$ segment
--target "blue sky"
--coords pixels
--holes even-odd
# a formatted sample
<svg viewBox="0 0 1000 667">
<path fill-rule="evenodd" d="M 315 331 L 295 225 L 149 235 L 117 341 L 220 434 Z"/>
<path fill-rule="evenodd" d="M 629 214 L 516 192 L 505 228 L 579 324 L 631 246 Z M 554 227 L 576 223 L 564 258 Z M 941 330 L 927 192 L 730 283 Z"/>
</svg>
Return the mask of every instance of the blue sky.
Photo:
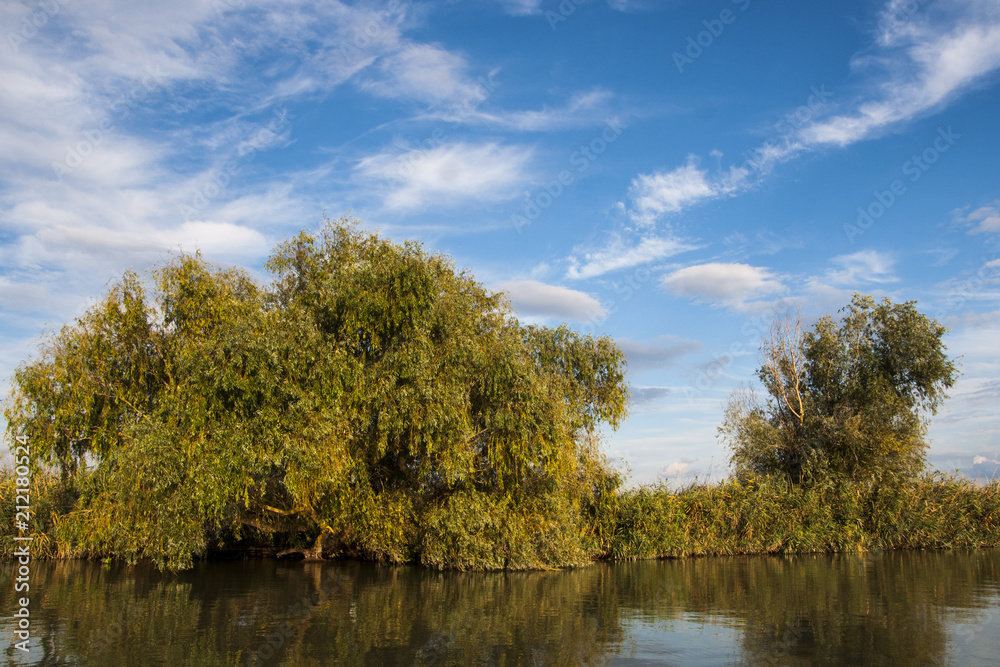
<svg viewBox="0 0 1000 667">
<path fill-rule="evenodd" d="M 729 455 L 715 437 L 726 399 L 736 386 L 753 379 L 759 338 L 773 314 L 800 307 L 807 323 L 847 305 L 854 290 L 909 301 L 949 326 L 948 351 L 961 357 L 962 377 L 932 425 L 930 459 L 936 467 L 987 476 L 1000 466 L 1000 114 L 1000 4 L 993 0 L 934 0 L 817 2 L 598 0 L 471 0 L 357 3 L 244 0 L 152 2 L 47 0 L 0 4 L 0 374 L 6 387 L 15 366 L 35 353 L 41 333 L 79 316 L 126 269 L 145 271 L 178 250 L 200 250 L 214 263 L 243 265 L 258 273 L 272 246 L 292 234 L 348 212 L 396 240 L 418 239 L 495 289 L 506 290 L 521 319 L 613 336 L 628 355 L 634 406 L 629 421 L 606 441 L 609 455 L 628 462 L 635 482 L 723 476 Z"/>
</svg>

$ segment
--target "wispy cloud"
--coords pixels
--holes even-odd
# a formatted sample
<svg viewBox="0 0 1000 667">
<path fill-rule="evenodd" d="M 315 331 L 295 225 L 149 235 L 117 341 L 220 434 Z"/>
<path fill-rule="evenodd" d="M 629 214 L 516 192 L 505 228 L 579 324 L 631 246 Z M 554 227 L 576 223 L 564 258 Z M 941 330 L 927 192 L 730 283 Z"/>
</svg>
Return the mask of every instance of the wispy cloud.
<svg viewBox="0 0 1000 667">
<path fill-rule="evenodd" d="M 608 6 L 614 10 L 627 13 L 661 10 L 676 3 L 662 0 L 607 0 Z"/>
<path fill-rule="evenodd" d="M 969 213 L 962 211 L 955 211 L 955 219 L 959 222 L 964 223 L 968 223 L 970 227 L 969 234 L 991 234 L 1000 232 L 1000 203 L 996 206 L 983 206 Z"/>
<path fill-rule="evenodd" d="M 715 198 L 737 194 L 758 185 L 775 167 L 802 154 L 829 146 L 843 147 L 867 139 L 943 106 L 1000 67 L 1000 9 L 995 3 L 978 0 L 941 0 L 923 12 L 906 11 L 900 0 L 891 0 L 881 14 L 880 31 L 872 50 L 852 62 L 858 70 L 870 63 L 878 63 L 882 75 L 870 79 L 864 86 L 868 89 L 850 107 L 824 116 L 819 114 L 776 143 L 767 142 L 749 152 L 753 159 L 736 166 L 711 172 L 699 168 L 697 156 L 689 156 L 684 165 L 639 175 L 633 180 L 629 192 L 633 220 L 646 224 Z"/>
<path fill-rule="evenodd" d="M 433 202 L 437 206 L 452 206 L 470 200 L 497 200 L 515 195 L 517 186 L 525 182 L 528 164 L 533 152 L 531 148 L 519 146 L 503 146 L 493 142 L 481 144 L 454 143 L 439 145 L 425 151 L 419 150 L 400 155 L 398 151 L 389 150 L 361 159 L 356 170 L 363 177 L 381 182 L 386 207 L 397 211 L 419 209 Z"/>
<path fill-rule="evenodd" d="M 177 206 L 190 199 L 192 188 L 213 178 L 220 163 L 247 150 L 248 133 L 282 96 L 304 95 L 337 86 L 379 55 L 400 51 L 404 43 L 398 28 L 403 14 L 331 3 L 287 3 L 279 7 L 263 0 L 239 2 L 239 11 L 224 11 L 225 5 L 184 0 L 143 12 L 123 0 L 96 4 L 67 3 L 43 30 L 12 48 L 0 49 L 0 68 L 6 73 L 0 91 L 0 164 L 8 178 L 0 193 L 3 225 L 21 236 L 11 243 L 57 265 L 72 256 L 80 267 L 81 254 L 93 249 L 95 265 L 136 252 L 133 263 L 142 263 L 166 244 L 202 242 L 216 236 L 208 230 L 243 230 L 233 236 L 239 248 L 256 253 L 261 239 L 253 227 L 260 214 L 233 220 L 230 215 L 278 210 L 283 212 L 266 223 L 277 226 L 302 210 L 286 187 L 247 178 L 252 169 L 243 164 L 242 182 L 230 175 L 208 186 L 218 195 L 183 227 Z M 31 16 L 31 8 L 14 3 L 3 6 L 12 26 Z M 279 131 L 269 145 L 250 138 L 254 152 L 282 146 L 288 137 Z M 167 108 L 182 122 L 143 123 Z M 248 61 L 259 67 L 258 55 L 270 64 L 245 77 Z M 279 207 L 253 208 L 240 202 L 272 203 L 284 197 Z M 62 239 L 89 239 L 74 245 Z"/>
<path fill-rule="evenodd" d="M 855 110 L 820 121 L 802 129 L 801 138 L 807 144 L 820 146 L 829 144 L 843 146 L 868 138 L 879 131 L 933 109 L 949 101 L 984 75 L 1000 68 L 1000 15 L 996 4 L 969 0 L 936 3 L 925 12 L 906 15 L 900 13 L 897 0 L 892 0 L 882 15 L 894 18 L 885 22 L 886 28 L 878 37 L 882 52 L 858 60 L 862 65 L 875 57 L 888 72 L 886 78 L 874 84 L 875 92 L 871 98 L 860 103 Z"/>
<path fill-rule="evenodd" d="M 575 254 L 568 258 L 569 266 L 565 277 L 576 280 L 596 277 L 614 271 L 641 265 L 652 261 L 666 258 L 695 248 L 695 246 L 676 238 L 651 236 L 643 237 L 633 244 L 619 235 L 614 235 L 611 241 L 601 249 L 584 253 L 582 259 Z"/>
<path fill-rule="evenodd" d="M 537 110 L 474 112 L 465 114 L 464 121 L 491 124 L 521 131 L 543 131 L 601 124 L 611 115 L 610 104 L 614 96 L 611 92 L 602 88 L 573 94 L 564 105 L 552 107 L 547 106 Z"/>
<path fill-rule="evenodd" d="M 515 16 L 527 16 L 541 13 L 542 0 L 497 0 L 506 12 Z"/>
<path fill-rule="evenodd" d="M 468 75 L 468 65 L 464 57 L 432 44 L 409 44 L 399 51 L 381 58 L 377 66 L 377 75 L 373 73 L 362 85 L 364 89 L 383 97 L 409 99 L 428 104 L 443 105 L 473 98 L 481 94 L 478 84 Z"/>
<path fill-rule="evenodd" d="M 892 272 L 895 262 L 892 256 L 870 249 L 850 254 L 833 257 L 830 261 L 835 267 L 826 274 L 825 279 L 829 282 L 837 285 L 846 286 L 861 285 L 871 283 L 886 283 L 898 280 Z"/>
<path fill-rule="evenodd" d="M 685 478 L 692 478 L 698 474 L 698 471 L 692 470 L 691 464 L 697 463 L 699 459 L 695 458 L 686 458 L 680 460 L 671 462 L 667 464 L 659 471 L 658 476 L 662 478 L 674 478 L 678 480 Z"/>
</svg>

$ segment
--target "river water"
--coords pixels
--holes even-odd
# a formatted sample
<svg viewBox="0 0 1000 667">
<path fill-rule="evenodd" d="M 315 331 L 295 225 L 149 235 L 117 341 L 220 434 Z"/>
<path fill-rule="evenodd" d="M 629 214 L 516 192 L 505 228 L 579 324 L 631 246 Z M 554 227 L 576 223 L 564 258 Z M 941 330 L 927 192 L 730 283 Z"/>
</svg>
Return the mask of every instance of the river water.
<svg viewBox="0 0 1000 667">
<path fill-rule="evenodd" d="M 571 571 L 516 573 L 460 573 L 347 562 L 310 563 L 266 560 L 199 563 L 193 570 L 171 575 L 149 567 L 66 561 L 31 563 L 29 607 L 31 637 L 27 653 L 15 648 L 14 565 L 0 561 L 0 664 L 133 666 L 146 665 L 796 665 L 1000 665 L 1000 550 L 710 558 L 596 564 Z"/>
</svg>

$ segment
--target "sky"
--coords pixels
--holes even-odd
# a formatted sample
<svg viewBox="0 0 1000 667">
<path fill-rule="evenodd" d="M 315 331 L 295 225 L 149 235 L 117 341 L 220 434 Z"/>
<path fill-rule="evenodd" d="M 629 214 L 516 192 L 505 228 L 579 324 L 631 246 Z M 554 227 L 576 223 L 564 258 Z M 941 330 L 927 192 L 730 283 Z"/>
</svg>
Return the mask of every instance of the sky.
<svg viewBox="0 0 1000 667">
<path fill-rule="evenodd" d="M 605 450 L 640 483 L 721 479 L 726 473 L 729 453 L 716 434 L 729 395 L 754 377 L 758 344 L 772 317 L 799 308 L 807 325 L 848 305 L 854 291 L 909 302 L 950 328 L 945 341 L 963 373 L 930 427 L 929 462 L 938 469 L 987 478 L 1000 469 L 1000 1 L 995 0 L 914 0 L 815 2 L 743 0 L 482 0 L 354 2 L 282 0 L 88 0 L 0 2 L 0 390 L 7 394 L 15 367 L 36 356 L 42 336 L 85 312 L 127 269 L 144 273 L 177 253 L 198 250 L 216 266 L 243 265 L 265 282 L 264 263 L 277 242 L 347 214 L 394 240 L 414 239 L 451 258 L 491 289 L 506 291 L 520 320 L 613 337 L 627 356 L 633 408 L 626 423 L 606 437 Z"/>
</svg>

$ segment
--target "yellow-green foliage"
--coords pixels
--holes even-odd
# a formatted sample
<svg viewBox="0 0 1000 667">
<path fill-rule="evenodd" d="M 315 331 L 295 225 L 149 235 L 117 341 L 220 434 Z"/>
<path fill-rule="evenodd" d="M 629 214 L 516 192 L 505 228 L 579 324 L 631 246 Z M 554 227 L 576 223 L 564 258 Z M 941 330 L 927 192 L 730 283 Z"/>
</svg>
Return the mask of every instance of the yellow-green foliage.
<svg viewBox="0 0 1000 667">
<path fill-rule="evenodd" d="M 30 479 L 27 497 L 24 496 L 24 490 L 17 487 L 17 478 L 12 468 L 2 468 L 0 472 L 0 520 L 4 529 L 0 532 L 0 556 L 11 557 L 15 549 L 25 545 L 15 541 L 14 536 L 20 534 L 26 537 L 31 537 L 30 550 L 33 556 L 42 558 L 58 555 L 58 545 L 54 535 L 59 516 L 70 508 L 73 502 L 72 496 L 54 475 L 35 475 Z M 13 532 L 18 506 L 24 506 L 24 500 L 28 500 L 29 514 L 28 529 L 22 533 Z"/>
<path fill-rule="evenodd" d="M 675 491 L 653 486 L 625 492 L 596 445 L 600 425 L 618 426 L 627 409 L 624 358 L 611 339 L 578 335 L 567 328 L 522 326 L 502 295 L 489 292 L 445 257 L 427 254 L 418 244 L 394 244 L 342 220 L 313 235 L 305 232 L 279 246 L 267 265 L 275 280 L 261 287 L 242 270 L 215 270 L 198 256 L 183 256 L 153 273 L 148 284 L 128 273 L 90 311 L 49 339 L 38 358 L 19 367 L 6 411 L 10 434 L 31 443 L 33 553 L 153 560 L 160 567 L 183 568 L 211 550 L 264 546 L 322 556 L 343 556 L 456 569 L 553 568 L 579 564 L 602 555 L 612 558 L 1000 545 L 1000 484 L 980 489 L 949 478 L 910 480 L 878 462 L 882 475 L 812 475 L 808 485 L 760 475 L 768 466 L 746 465 L 737 480 Z M 918 365 L 922 380 L 893 408 L 934 407 L 951 377 L 951 363 L 940 355 Z M 0 544 L 7 555 L 13 551 L 14 482 L 9 473 L 0 479 Z M 909 304 L 878 316 L 893 323 L 886 345 L 926 324 Z M 831 411 L 819 411 L 812 442 L 847 442 Z M 831 344 L 838 354 L 894 360 L 896 352 Z M 757 426 L 777 427 L 753 413 L 750 444 L 774 444 Z M 864 376 L 847 383 L 863 396 L 870 387 L 888 388 Z M 938 351 L 942 328 L 926 328 L 924 344 Z M 847 360 L 829 367 L 857 374 L 863 366 Z M 860 328 L 873 303 L 855 301 Z M 924 360 L 917 349 L 901 344 L 898 354 Z M 803 356 L 820 371 L 824 355 Z M 784 364 L 781 378 L 798 380 Z M 850 442 L 868 447 L 868 436 Z"/>
<path fill-rule="evenodd" d="M 297 549 L 310 556 L 343 555 L 393 562 L 416 560 L 439 567 L 553 567 L 584 561 L 594 543 L 579 523 L 614 478 L 593 442 L 602 423 L 617 427 L 627 407 L 623 356 L 610 339 L 578 335 L 567 328 L 523 327 L 514 317 L 504 295 L 491 293 L 443 256 L 427 254 L 417 243 L 395 244 L 342 221 L 280 244 L 267 265 L 275 281 L 262 287 L 241 270 L 216 270 L 197 256 L 183 256 L 153 273 L 150 286 L 129 273 L 83 316 L 50 338 L 40 357 L 16 370 L 14 394 L 6 410 L 10 434 L 29 440 L 34 472 L 56 471 L 73 500 L 53 513 L 54 536 L 65 553 L 152 560 L 162 567 L 182 568 L 212 548 L 256 544 Z M 507 546 L 489 555 L 493 543 L 470 527 L 478 521 L 491 539 Z"/>
<path fill-rule="evenodd" d="M 895 478 L 916 478 L 925 467 L 927 421 L 944 400 L 959 375 L 955 362 L 947 356 L 943 339 L 947 328 L 917 311 L 914 300 L 896 305 L 887 298 L 878 303 L 870 296 L 855 294 L 839 323 L 829 316 L 819 319 L 812 331 L 803 332 L 799 319 L 777 319 L 761 347 L 758 377 L 769 398 L 762 402 L 751 392 L 738 391 L 729 405 L 720 432 L 731 449 L 734 469 L 739 478 L 776 474 L 802 483 L 833 478 L 879 483 Z"/>
<path fill-rule="evenodd" d="M 851 483 L 808 487 L 768 478 L 748 484 L 735 481 L 673 489 L 660 485 L 616 492 L 617 479 L 608 478 L 604 492 L 590 497 L 586 505 L 574 504 L 569 494 L 548 492 L 530 495 L 519 501 L 509 496 L 470 490 L 458 491 L 424 507 L 418 515 L 403 493 L 371 503 L 372 515 L 357 515 L 347 555 L 399 562 L 415 561 L 437 569 L 539 569 L 582 564 L 594 558 L 629 559 L 707 555 L 870 551 L 874 550 L 1000 547 L 1000 480 L 981 487 L 966 480 L 937 475 L 898 485 L 875 486 Z M 72 541 L 64 515 L 74 500 L 55 475 L 43 474 L 32 479 L 32 553 L 37 556 L 71 555 Z M 0 473 L 0 521 L 13 526 L 15 499 L 13 473 L 8 469 Z M 0 543 L 0 554 L 10 556 L 15 544 L 8 532 Z M 156 536 L 143 536 L 155 543 Z"/>
<path fill-rule="evenodd" d="M 772 478 L 742 483 L 732 480 L 713 485 L 695 485 L 674 491 L 664 486 L 643 487 L 622 494 L 616 510 L 613 535 L 605 545 L 605 552 L 611 558 L 641 558 L 720 554 L 834 552 L 903 548 L 1000 547 L 1000 480 L 981 488 L 968 481 L 947 477 L 928 477 L 896 485 L 878 485 L 851 483 L 803 486 Z"/>
</svg>

